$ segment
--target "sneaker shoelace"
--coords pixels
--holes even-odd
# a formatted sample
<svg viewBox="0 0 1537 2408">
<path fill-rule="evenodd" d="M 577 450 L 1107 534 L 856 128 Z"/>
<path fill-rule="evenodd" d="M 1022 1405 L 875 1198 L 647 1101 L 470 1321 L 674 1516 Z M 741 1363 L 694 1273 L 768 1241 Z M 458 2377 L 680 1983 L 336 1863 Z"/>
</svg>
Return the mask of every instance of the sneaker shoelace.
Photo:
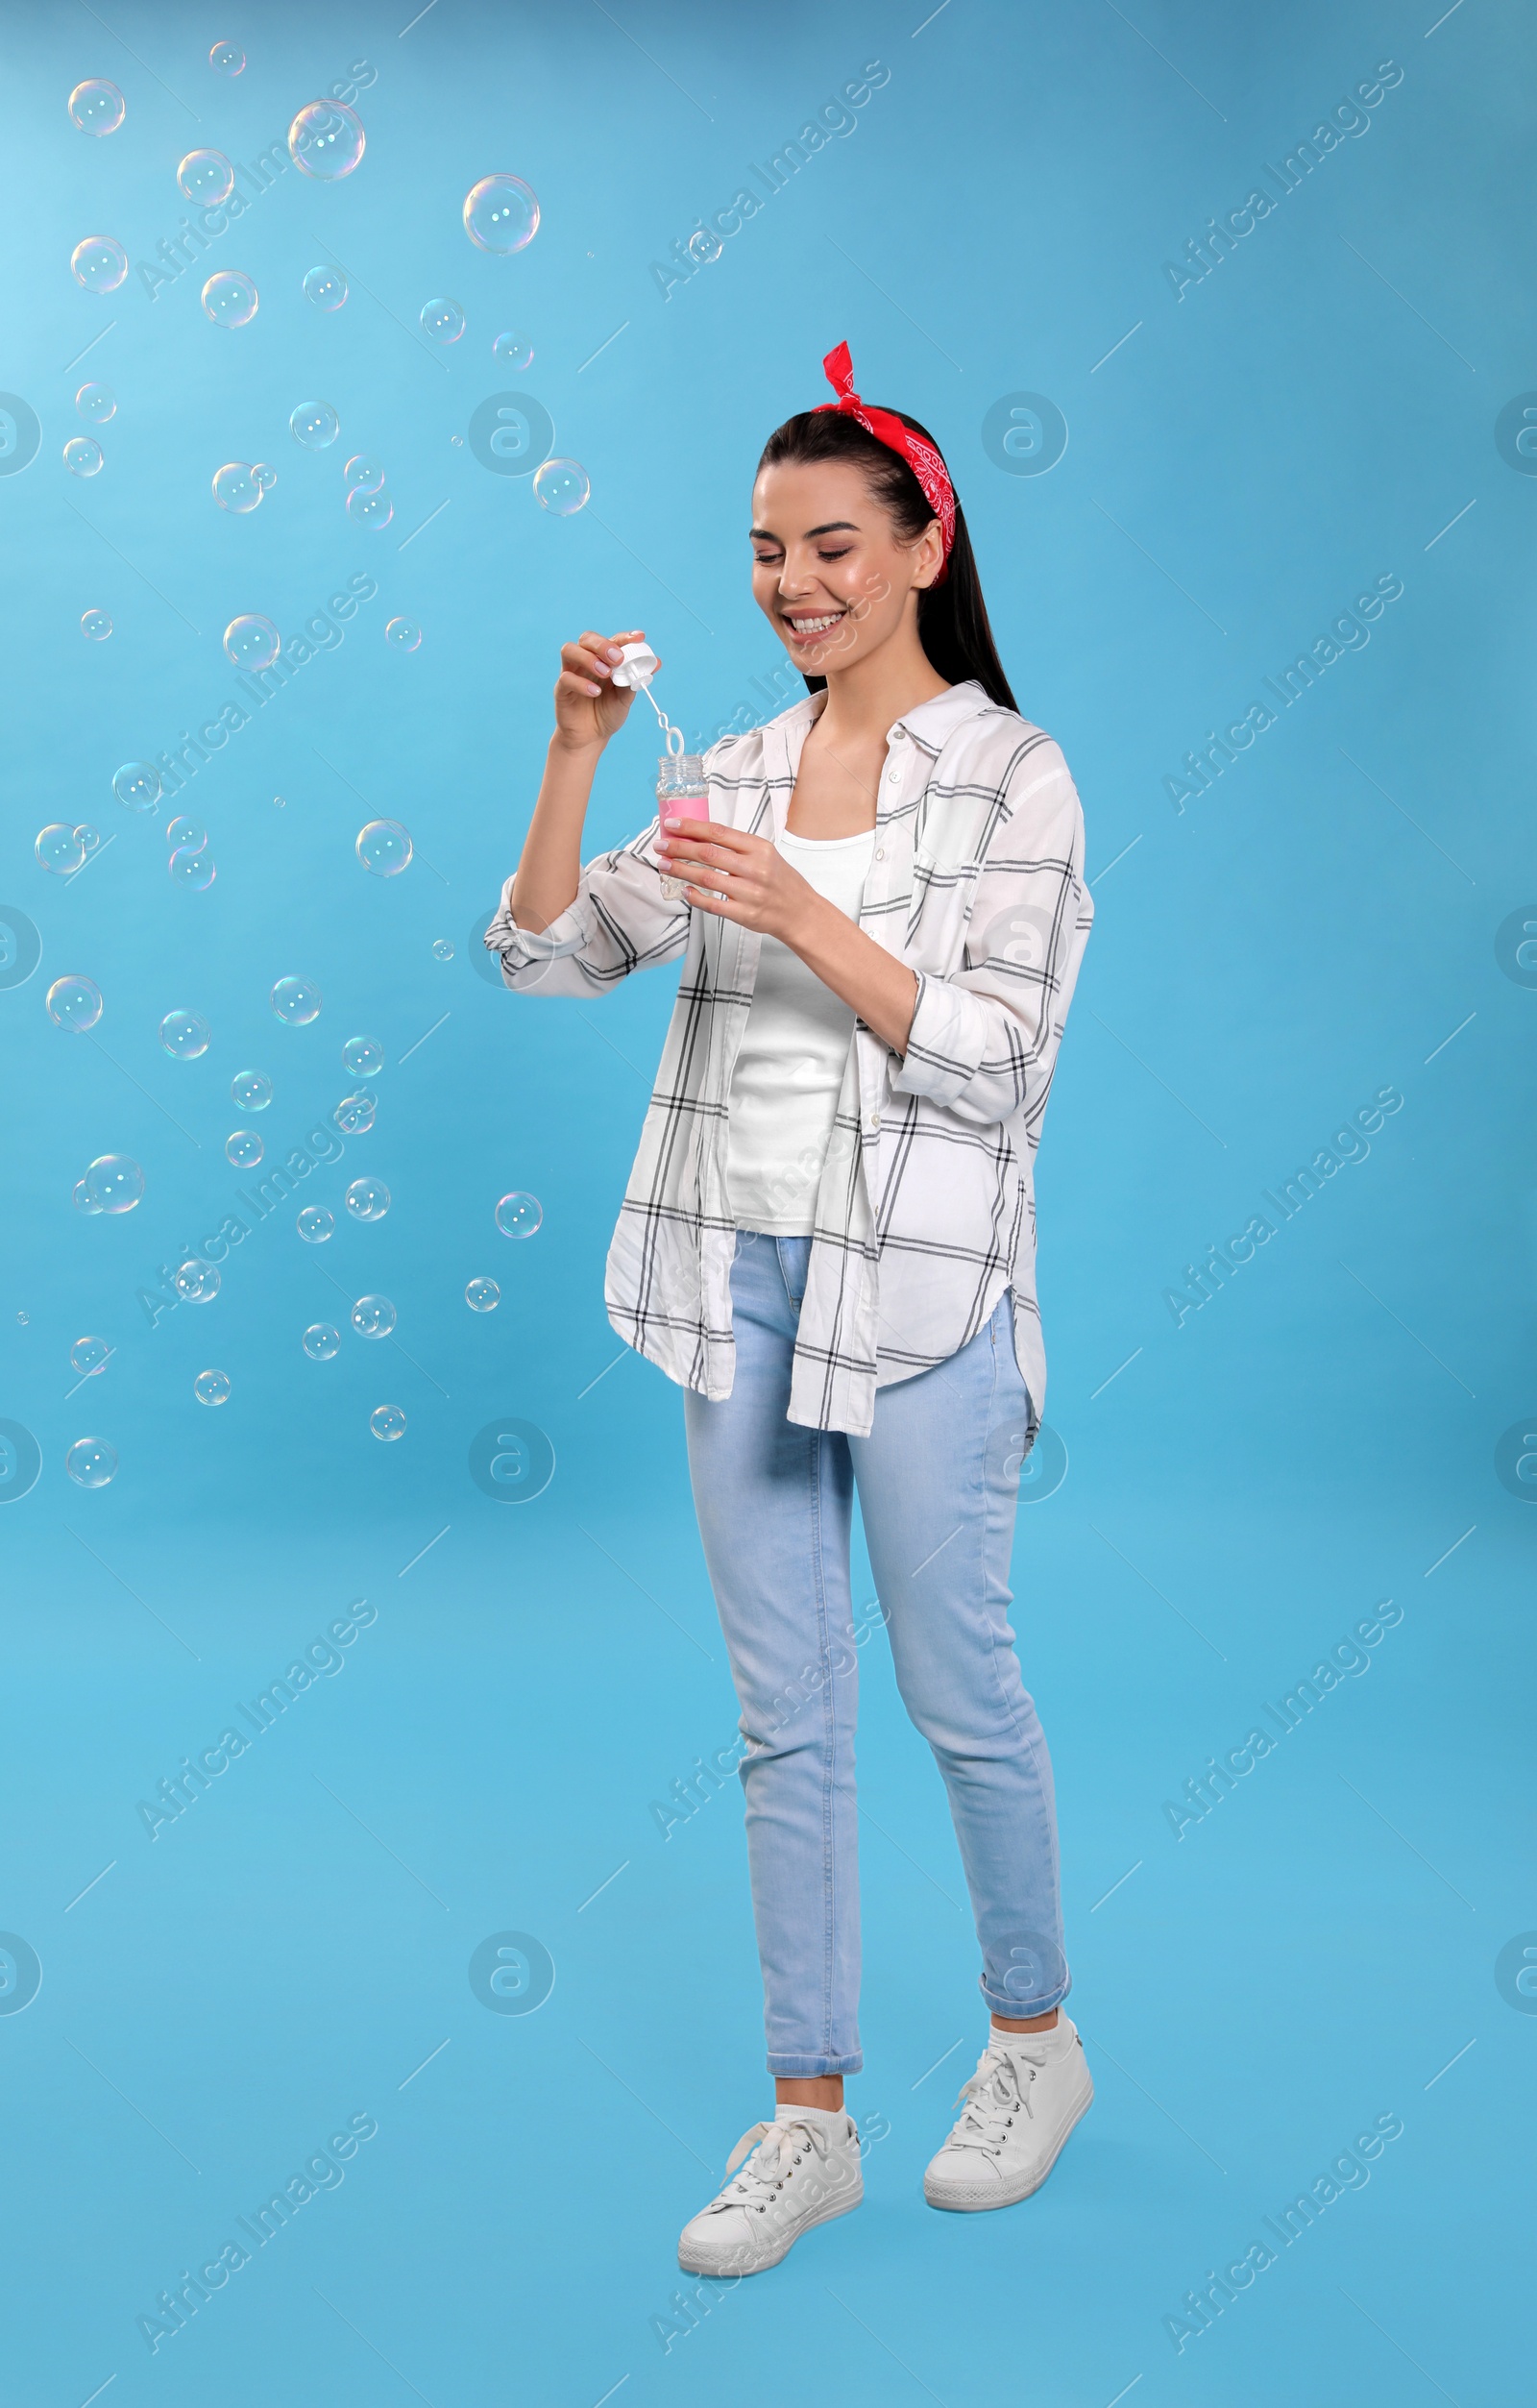
<svg viewBox="0 0 1537 2408">
<path fill-rule="evenodd" d="M 825 2126 L 797 2122 L 758 2123 L 743 2135 L 727 2163 L 728 2176 L 743 2168 L 735 2182 L 728 2182 L 711 2204 L 710 2213 L 737 2207 L 748 2212 L 765 2212 L 780 2194 L 794 2166 L 809 2157 L 826 2163 L 831 2143 Z"/>
<path fill-rule="evenodd" d="M 951 2136 L 950 2146 L 976 2148 L 995 2155 L 1001 2151 L 1013 2120 L 1020 2110 L 1034 2119 L 1030 2091 L 1039 2062 L 1023 2052 L 1012 2052 L 986 2059 L 958 2094 L 956 2103 L 964 2109 Z"/>
</svg>

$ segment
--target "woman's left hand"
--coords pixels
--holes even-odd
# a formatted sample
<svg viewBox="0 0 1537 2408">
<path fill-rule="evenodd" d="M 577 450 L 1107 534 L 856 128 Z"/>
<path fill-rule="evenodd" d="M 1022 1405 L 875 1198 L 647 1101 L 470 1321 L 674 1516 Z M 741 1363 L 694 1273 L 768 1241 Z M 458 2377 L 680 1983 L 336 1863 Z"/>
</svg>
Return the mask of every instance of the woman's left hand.
<svg viewBox="0 0 1537 2408">
<path fill-rule="evenodd" d="M 770 841 L 706 819 L 665 819 L 655 846 L 658 857 L 669 873 L 690 880 L 684 892 L 690 904 L 788 943 L 817 899 L 817 891 L 793 870 Z"/>
</svg>

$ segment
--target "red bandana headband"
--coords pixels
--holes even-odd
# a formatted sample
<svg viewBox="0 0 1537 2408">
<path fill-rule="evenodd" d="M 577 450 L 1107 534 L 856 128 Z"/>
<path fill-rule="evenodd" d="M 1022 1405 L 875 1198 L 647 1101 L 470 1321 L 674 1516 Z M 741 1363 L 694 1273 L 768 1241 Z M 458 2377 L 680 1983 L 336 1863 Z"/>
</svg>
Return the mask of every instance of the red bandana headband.
<svg viewBox="0 0 1537 2408">
<path fill-rule="evenodd" d="M 937 450 L 891 412 L 865 404 L 854 391 L 851 357 L 846 340 L 823 358 L 824 373 L 839 397 L 836 402 L 815 405 L 817 411 L 830 410 L 852 417 L 877 440 L 905 458 L 939 524 L 942 548 L 941 565 L 936 584 L 946 577 L 954 530 L 957 499 L 945 465 Z"/>
</svg>

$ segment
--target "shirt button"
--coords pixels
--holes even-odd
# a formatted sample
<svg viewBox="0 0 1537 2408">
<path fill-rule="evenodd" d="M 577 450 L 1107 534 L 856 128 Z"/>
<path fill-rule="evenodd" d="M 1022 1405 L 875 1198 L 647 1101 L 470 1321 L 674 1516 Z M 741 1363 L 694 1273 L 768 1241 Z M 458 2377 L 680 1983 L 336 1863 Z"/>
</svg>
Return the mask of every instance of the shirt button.
<svg viewBox="0 0 1537 2408">
<path fill-rule="evenodd" d="M 880 1121 L 880 1116 L 878 1111 L 873 1111 L 868 1117 L 867 1125 L 871 1132 L 879 1131 Z"/>
<path fill-rule="evenodd" d="M 879 861 L 885 858 L 885 848 L 877 848 L 874 854 L 875 860 Z"/>
</svg>

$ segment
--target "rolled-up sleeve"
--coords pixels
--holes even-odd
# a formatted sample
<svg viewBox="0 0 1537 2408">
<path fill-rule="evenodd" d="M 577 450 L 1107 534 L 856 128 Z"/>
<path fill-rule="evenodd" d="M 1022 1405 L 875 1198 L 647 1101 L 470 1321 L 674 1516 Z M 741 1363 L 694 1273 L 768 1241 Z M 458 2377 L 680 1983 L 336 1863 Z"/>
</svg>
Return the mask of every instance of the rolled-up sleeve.
<svg viewBox="0 0 1537 2408">
<path fill-rule="evenodd" d="M 1033 1143 L 1044 1110 L 1063 1026 L 1092 919 L 1093 903 L 1084 878 L 1084 824 L 1080 799 L 1059 747 L 1049 741 L 1031 749 L 1013 772 L 978 877 L 962 969 L 943 979 L 917 969 L 918 992 L 905 1054 L 890 1073 L 894 1090 L 926 1096 L 969 1122 L 991 1125 L 1022 1112 Z"/>
<path fill-rule="evenodd" d="M 576 897 L 542 933 L 516 925 L 511 917 L 512 876 L 505 881 L 500 906 L 484 933 L 486 948 L 500 955 L 504 984 L 516 992 L 561 997 L 596 997 L 607 993 L 632 971 L 674 959 L 687 948 L 691 910 L 685 899 L 671 900 L 661 893 L 661 874 L 651 855 L 660 823 L 655 816 L 647 826 L 623 846 L 598 856 L 581 868 Z"/>
</svg>

